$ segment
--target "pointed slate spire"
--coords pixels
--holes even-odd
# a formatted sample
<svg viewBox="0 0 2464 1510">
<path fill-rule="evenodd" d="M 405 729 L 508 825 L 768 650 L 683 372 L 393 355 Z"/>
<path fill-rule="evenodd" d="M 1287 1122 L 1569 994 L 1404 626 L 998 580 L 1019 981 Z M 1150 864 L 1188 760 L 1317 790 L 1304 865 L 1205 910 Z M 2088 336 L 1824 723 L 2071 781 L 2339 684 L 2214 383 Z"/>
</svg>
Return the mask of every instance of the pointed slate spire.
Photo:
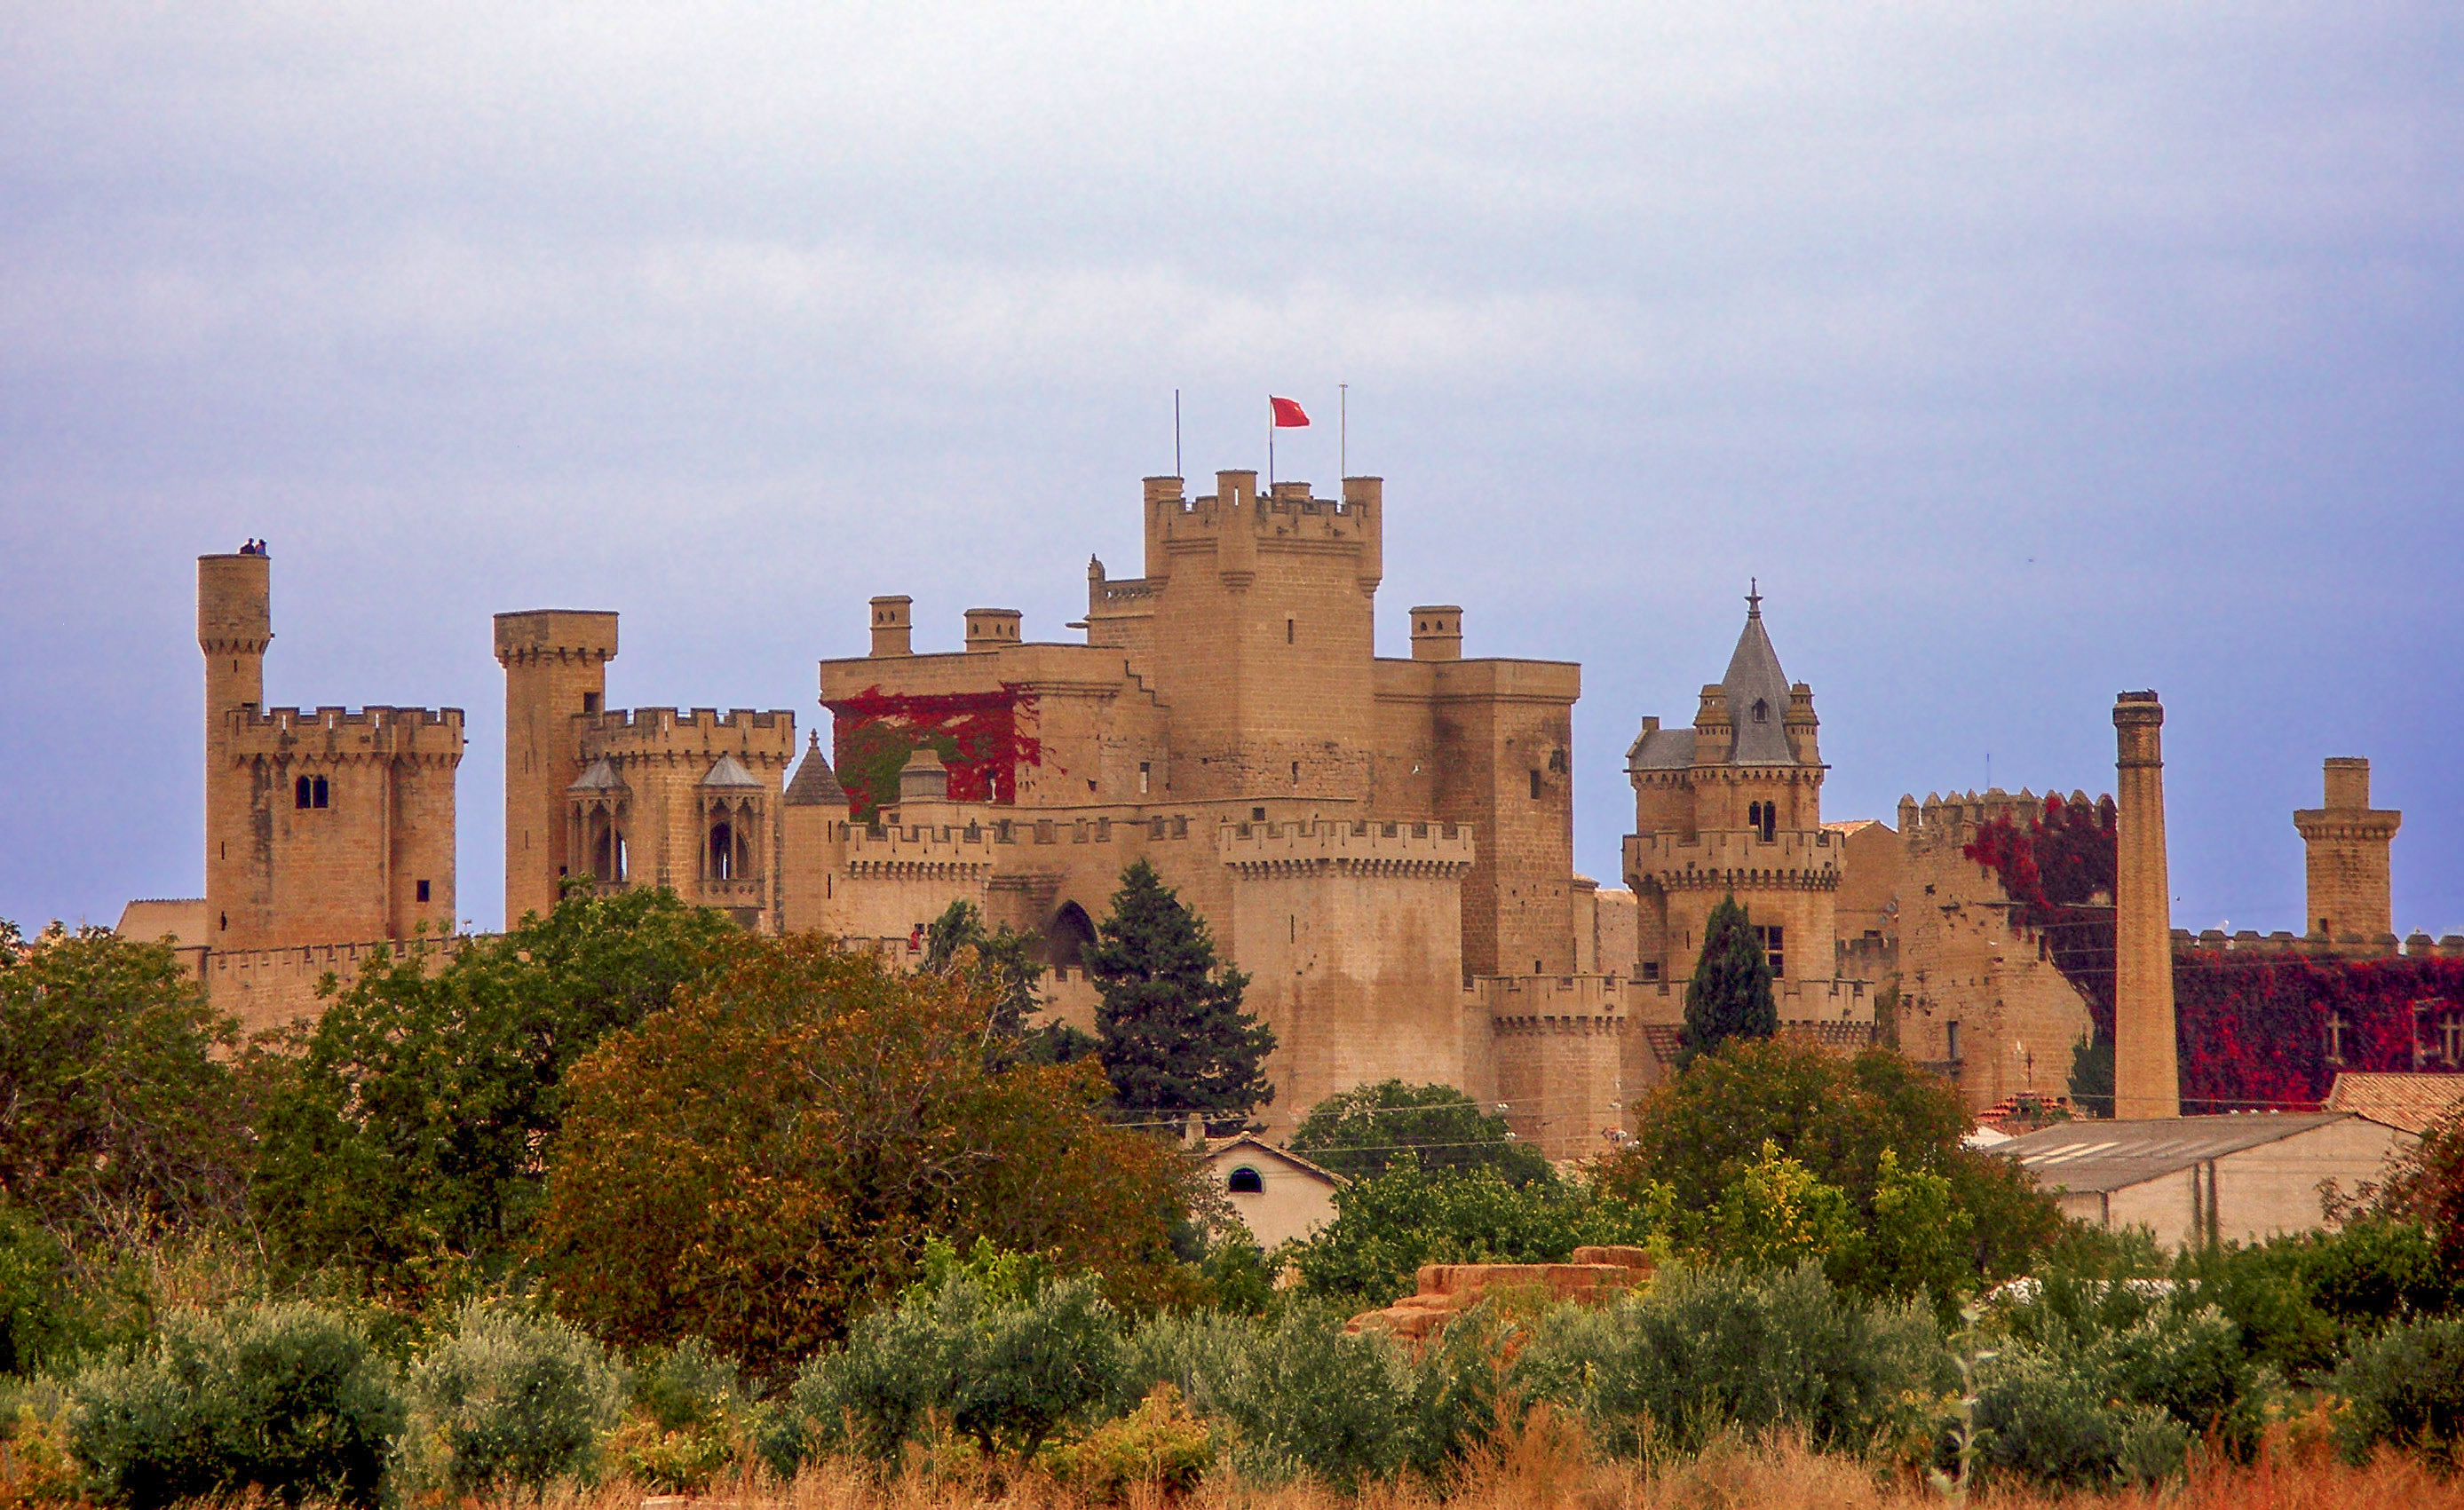
<svg viewBox="0 0 2464 1510">
<path fill-rule="evenodd" d="M 783 802 L 787 805 L 835 806 L 844 810 L 847 804 L 847 795 L 818 747 L 818 732 L 811 733 L 808 754 L 784 794 Z"/>
<path fill-rule="evenodd" d="M 1749 613 L 1722 683 L 1734 733 L 1729 757 L 1732 764 L 1797 764 L 1786 735 L 1785 721 L 1790 702 L 1790 685 L 1762 622 L 1758 582 L 1747 597 Z"/>
<path fill-rule="evenodd" d="M 713 766 L 700 784 L 706 788 L 760 788 L 765 784 L 740 763 L 733 754 L 723 754 Z"/>
</svg>

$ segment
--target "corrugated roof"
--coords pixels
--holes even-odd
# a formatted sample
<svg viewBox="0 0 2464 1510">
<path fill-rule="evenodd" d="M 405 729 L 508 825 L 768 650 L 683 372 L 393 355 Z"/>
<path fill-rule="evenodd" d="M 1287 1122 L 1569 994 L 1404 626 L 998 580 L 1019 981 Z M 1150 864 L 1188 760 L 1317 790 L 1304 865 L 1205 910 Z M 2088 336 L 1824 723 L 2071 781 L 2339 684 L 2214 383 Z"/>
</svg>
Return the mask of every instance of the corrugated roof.
<svg viewBox="0 0 2464 1510">
<path fill-rule="evenodd" d="M 2166 1119 L 2081 1121 L 2037 1129 L 1992 1148 L 1991 1153 L 2015 1159 L 2049 1189 L 2061 1186 L 2079 1193 L 2111 1192 L 2177 1172 L 2203 1161 L 2235 1153 L 2345 1120 L 2344 1112 L 2240 1114 Z"/>
<path fill-rule="evenodd" d="M 2330 1111 L 2354 1113 L 2419 1135 L 2451 1111 L 2464 1096 L 2464 1073 L 2341 1072 L 2336 1075 L 2325 1107 Z"/>
</svg>

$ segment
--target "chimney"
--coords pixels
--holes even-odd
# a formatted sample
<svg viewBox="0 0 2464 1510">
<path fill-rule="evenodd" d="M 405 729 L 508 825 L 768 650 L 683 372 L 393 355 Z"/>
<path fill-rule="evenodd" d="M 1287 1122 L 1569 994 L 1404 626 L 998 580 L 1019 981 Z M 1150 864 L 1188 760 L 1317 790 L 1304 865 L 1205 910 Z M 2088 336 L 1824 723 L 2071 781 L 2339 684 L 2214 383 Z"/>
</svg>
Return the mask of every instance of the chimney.
<svg viewBox="0 0 2464 1510">
<path fill-rule="evenodd" d="M 1424 605 L 1411 608 L 1413 659 L 1424 661 L 1454 661 L 1462 659 L 1462 608 L 1454 605 Z"/>
<path fill-rule="evenodd" d="M 872 643 L 870 655 L 876 658 L 912 655 L 912 600 L 906 596 L 881 596 L 870 599 Z"/>
<path fill-rule="evenodd" d="M 2170 934 L 2169 891 L 2161 759 L 2163 709 L 2153 690 L 2119 693 L 2112 714 L 2117 733 L 2117 816 L 2115 1115 L 2117 1119 L 2176 1118 L 2181 1116 Z"/>
<path fill-rule="evenodd" d="M 970 652 L 989 652 L 1019 644 L 1023 615 L 1020 610 L 1000 608 L 971 608 L 965 612 L 965 649 Z"/>
</svg>

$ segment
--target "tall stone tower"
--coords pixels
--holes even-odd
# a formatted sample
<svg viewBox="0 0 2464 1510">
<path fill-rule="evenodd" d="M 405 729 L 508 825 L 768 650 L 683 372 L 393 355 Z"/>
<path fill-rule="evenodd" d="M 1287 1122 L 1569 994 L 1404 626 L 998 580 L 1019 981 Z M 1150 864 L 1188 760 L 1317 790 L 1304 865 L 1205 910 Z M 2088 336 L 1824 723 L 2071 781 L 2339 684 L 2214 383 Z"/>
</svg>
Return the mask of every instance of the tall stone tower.
<svg viewBox="0 0 2464 1510">
<path fill-rule="evenodd" d="M 2332 756 L 2324 761 L 2322 808 L 2296 811 L 2294 823 L 2304 841 L 2308 907 L 2305 928 L 2316 937 L 2332 942 L 2373 943 L 2393 933 L 2389 845 L 2401 823 L 2401 812 L 2370 808 L 2368 759 Z"/>
<path fill-rule="evenodd" d="M 253 553 L 201 556 L 198 562 L 198 642 L 205 660 L 206 872 L 209 938 L 215 947 L 230 948 L 228 905 L 214 909 L 214 900 L 237 897 L 251 859 L 249 836 L 250 783 L 247 773 L 231 755 L 240 711 L 255 712 L 263 704 L 263 658 L 273 636 L 270 612 L 270 558 Z M 234 855 L 233 837 L 244 841 Z"/>
<path fill-rule="evenodd" d="M 576 867 L 569 849 L 568 788 L 582 776 L 583 764 L 574 730 L 575 716 L 603 712 L 606 663 L 618 654 L 617 614 L 600 611 L 539 610 L 495 615 L 495 651 L 506 673 L 506 925 L 515 927 L 525 913 L 553 911 L 559 897 L 559 880 Z"/>
<path fill-rule="evenodd" d="M 2120 692 L 2111 714 L 2117 731 L 2117 817 L 2115 1115 L 2117 1119 L 2174 1118 L 2181 1115 L 2170 936 L 2169 892 L 2161 757 L 2163 711 L 2156 691 Z"/>
</svg>

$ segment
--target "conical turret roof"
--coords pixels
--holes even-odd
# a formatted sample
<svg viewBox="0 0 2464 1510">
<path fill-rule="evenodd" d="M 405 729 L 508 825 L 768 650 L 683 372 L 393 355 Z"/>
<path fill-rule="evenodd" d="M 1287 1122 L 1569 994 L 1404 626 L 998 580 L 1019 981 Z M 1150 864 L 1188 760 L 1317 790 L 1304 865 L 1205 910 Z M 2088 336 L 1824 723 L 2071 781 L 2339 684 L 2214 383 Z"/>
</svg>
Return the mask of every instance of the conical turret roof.
<svg viewBox="0 0 2464 1510">
<path fill-rule="evenodd" d="M 818 746 L 818 733 L 810 734 L 808 755 L 798 770 L 783 798 L 784 804 L 832 806 L 844 809 L 847 804 L 847 795 Z"/>
<path fill-rule="evenodd" d="M 761 788 L 765 784 L 738 761 L 733 754 L 722 754 L 700 784 L 706 788 Z"/>
<path fill-rule="evenodd" d="M 567 789 L 571 793 L 621 790 L 627 785 L 607 758 L 602 757 L 592 763 Z"/>
</svg>

